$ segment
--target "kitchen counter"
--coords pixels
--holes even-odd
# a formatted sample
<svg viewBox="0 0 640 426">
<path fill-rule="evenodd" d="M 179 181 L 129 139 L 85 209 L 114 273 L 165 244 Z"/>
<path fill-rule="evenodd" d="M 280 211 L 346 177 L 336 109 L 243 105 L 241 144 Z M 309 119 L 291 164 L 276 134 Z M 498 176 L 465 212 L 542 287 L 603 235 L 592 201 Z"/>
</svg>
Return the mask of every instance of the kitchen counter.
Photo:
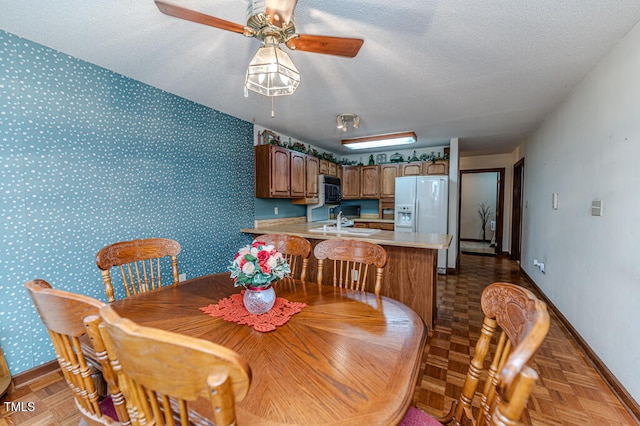
<svg viewBox="0 0 640 426">
<path fill-rule="evenodd" d="M 422 234 L 403 232 L 398 232 L 381 230 L 371 235 L 356 235 L 348 233 L 351 227 L 347 227 L 343 233 L 325 232 L 327 233 L 310 231 L 310 229 L 318 228 L 331 222 L 308 222 L 302 223 L 284 224 L 266 227 L 241 229 L 241 232 L 253 234 L 259 234 L 274 233 L 301 236 L 310 239 L 333 239 L 337 238 L 348 239 L 363 239 L 377 244 L 391 246 L 431 249 L 445 249 L 449 248 L 452 236 L 448 234 Z"/>
<path fill-rule="evenodd" d="M 438 249 L 447 249 L 453 236 L 446 234 L 418 234 L 380 230 L 370 235 L 361 235 L 349 233 L 350 227 L 339 233 L 315 232 L 310 230 L 331 223 L 325 222 L 282 223 L 243 229 L 241 231 L 256 236 L 264 234 L 276 234 L 297 235 L 308 239 L 314 247 L 320 241 L 330 239 L 361 239 L 384 246 L 388 259 L 383 278 L 381 294 L 399 301 L 413 309 L 424 321 L 427 326 L 431 328 L 436 324 L 437 300 L 437 261 Z M 312 280 L 317 276 L 317 260 L 311 255 L 307 277 Z M 330 276 L 325 270 L 325 276 Z"/>
</svg>

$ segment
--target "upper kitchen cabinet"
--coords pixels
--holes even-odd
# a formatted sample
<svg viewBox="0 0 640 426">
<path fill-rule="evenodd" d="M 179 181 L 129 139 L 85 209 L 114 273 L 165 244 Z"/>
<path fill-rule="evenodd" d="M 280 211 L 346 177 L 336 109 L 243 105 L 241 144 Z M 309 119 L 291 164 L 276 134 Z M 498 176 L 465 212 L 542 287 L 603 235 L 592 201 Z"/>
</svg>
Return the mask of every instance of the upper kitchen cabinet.
<svg viewBox="0 0 640 426">
<path fill-rule="evenodd" d="M 335 163 L 330 161 L 324 160 L 320 160 L 320 167 L 319 171 L 321 175 L 338 176 L 338 171 L 337 173 L 338 165 Z"/>
<path fill-rule="evenodd" d="M 318 182 L 319 168 L 320 160 L 316 157 L 308 155 L 306 157 L 306 192 L 305 196 L 309 198 L 317 198 L 319 193 L 318 192 Z"/>
<path fill-rule="evenodd" d="M 411 163 L 401 164 L 401 175 L 404 176 L 418 176 L 423 174 L 422 169 L 423 171 L 422 162 L 415 162 Z"/>
<path fill-rule="evenodd" d="M 342 166 L 342 199 L 360 199 L 360 166 Z"/>
<path fill-rule="evenodd" d="M 307 187 L 306 182 L 306 154 L 295 151 L 290 151 L 290 198 L 305 197 Z M 315 180 L 317 181 L 317 176 Z"/>
<path fill-rule="evenodd" d="M 368 166 L 364 166 L 360 167 L 360 197 L 364 199 L 371 198 L 375 199 L 379 198 L 379 166 L 375 165 Z"/>
<path fill-rule="evenodd" d="M 379 198 L 379 166 L 374 165 L 372 166 L 346 166 L 342 167 L 342 199 L 375 199 Z"/>
<path fill-rule="evenodd" d="M 383 164 L 379 166 L 379 170 L 380 184 L 379 190 L 380 198 L 390 198 L 395 196 L 395 178 L 400 176 L 400 165 L 396 164 Z"/>
<path fill-rule="evenodd" d="M 259 198 L 290 198 L 291 161 L 291 152 L 285 148 L 270 144 L 264 145 L 254 146 L 255 196 Z"/>
<path fill-rule="evenodd" d="M 421 174 L 428 175 L 448 175 L 449 171 L 449 160 L 437 160 L 433 161 L 423 162 L 423 173 Z"/>
</svg>

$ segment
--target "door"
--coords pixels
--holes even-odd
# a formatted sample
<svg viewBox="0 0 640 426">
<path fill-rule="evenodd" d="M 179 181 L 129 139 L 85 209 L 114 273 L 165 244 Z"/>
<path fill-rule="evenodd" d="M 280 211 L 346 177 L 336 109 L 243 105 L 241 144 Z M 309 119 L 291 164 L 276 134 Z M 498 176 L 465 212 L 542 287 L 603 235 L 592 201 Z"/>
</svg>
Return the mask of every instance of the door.
<svg viewBox="0 0 640 426">
<path fill-rule="evenodd" d="M 513 260 L 520 261 L 521 257 L 522 227 L 522 201 L 524 177 L 524 157 L 514 165 L 513 180 L 512 210 L 511 246 L 511 259 Z"/>
</svg>

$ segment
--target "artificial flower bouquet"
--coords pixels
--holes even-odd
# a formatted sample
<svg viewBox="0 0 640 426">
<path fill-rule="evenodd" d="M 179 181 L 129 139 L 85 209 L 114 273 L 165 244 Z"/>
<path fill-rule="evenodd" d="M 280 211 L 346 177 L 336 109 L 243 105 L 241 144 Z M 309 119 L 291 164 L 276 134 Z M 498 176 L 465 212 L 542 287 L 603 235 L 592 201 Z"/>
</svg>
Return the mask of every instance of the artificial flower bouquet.
<svg viewBox="0 0 640 426">
<path fill-rule="evenodd" d="M 269 286 L 273 282 L 282 279 L 291 272 L 290 267 L 288 263 L 281 253 L 276 250 L 273 245 L 268 245 L 263 242 L 256 241 L 240 249 L 228 269 L 231 271 L 231 277 L 234 281 L 235 286 L 254 287 L 260 288 Z"/>
</svg>

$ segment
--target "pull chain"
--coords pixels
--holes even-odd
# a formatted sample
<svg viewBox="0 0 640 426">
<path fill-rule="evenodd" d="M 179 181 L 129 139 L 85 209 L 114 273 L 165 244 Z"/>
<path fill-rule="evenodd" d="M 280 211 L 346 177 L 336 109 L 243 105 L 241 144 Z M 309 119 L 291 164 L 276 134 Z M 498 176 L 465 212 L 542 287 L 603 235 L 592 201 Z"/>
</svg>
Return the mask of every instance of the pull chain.
<svg viewBox="0 0 640 426">
<path fill-rule="evenodd" d="M 274 98 L 273 96 L 271 97 L 272 103 L 271 118 L 274 118 L 275 117 L 274 106 Z"/>
</svg>

